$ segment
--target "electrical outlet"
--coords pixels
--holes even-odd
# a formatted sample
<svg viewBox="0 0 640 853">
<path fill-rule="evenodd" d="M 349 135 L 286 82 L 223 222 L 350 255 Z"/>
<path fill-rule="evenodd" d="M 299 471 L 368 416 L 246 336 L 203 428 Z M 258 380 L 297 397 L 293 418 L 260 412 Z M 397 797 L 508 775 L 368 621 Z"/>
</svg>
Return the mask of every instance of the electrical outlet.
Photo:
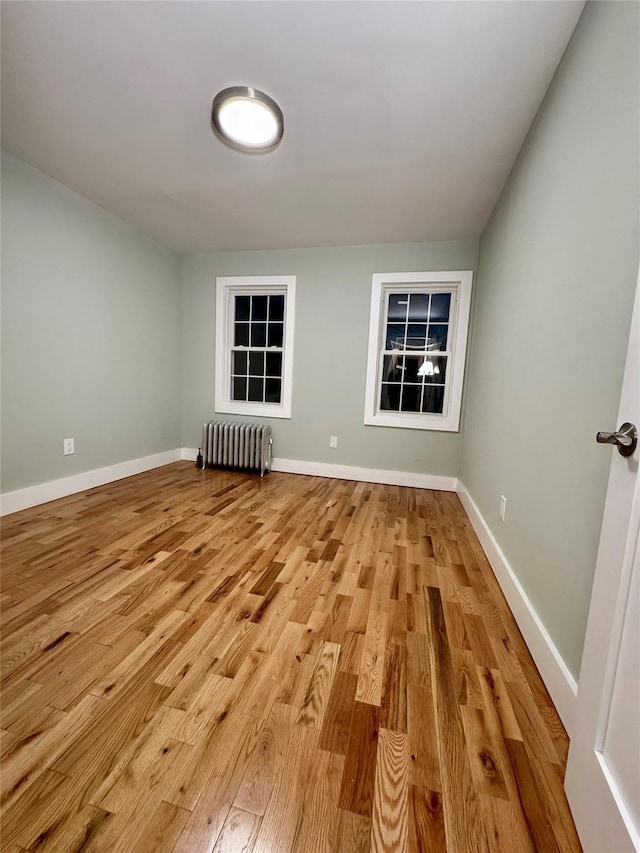
<svg viewBox="0 0 640 853">
<path fill-rule="evenodd" d="M 74 438 L 68 438 L 64 440 L 63 445 L 63 449 L 64 455 L 71 455 L 75 453 Z"/>
<path fill-rule="evenodd" d="M 329 447 L 333 449 L 337 449 L 338 445 L 338 437 L 336 436 L 330 436 Z"/>
<path fill-rule="evenodd" d="M 499 517 L 502 522 L 506 521 L 505 520 L 506 512 L 507 500 L 505 496 L 501 495 L 500 497 L 499 512 Z"/>
</svg>

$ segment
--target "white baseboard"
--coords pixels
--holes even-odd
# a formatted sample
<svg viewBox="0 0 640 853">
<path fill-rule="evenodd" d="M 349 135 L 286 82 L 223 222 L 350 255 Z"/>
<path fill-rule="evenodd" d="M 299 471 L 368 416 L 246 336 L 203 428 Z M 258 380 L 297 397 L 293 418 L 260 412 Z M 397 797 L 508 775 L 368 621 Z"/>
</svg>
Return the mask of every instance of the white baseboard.
<svg viewBox="0 0 640 853">
<path fill-rule="evenodd" d="M 280 458 L 273 458 L 272 463 L 272 470 L 291 473 L 383 484 L 403 486 L 444 491 L 456 491 L 457 485 L 457 478 L 453 477 L 359 467 L 317 462 L 311 462 Z"/>
<path fill-rule="evenodd" d="M 394 471 L 281 458 L 273 457 L 271 467 L 273 471 L 322 477 L 419 488 L 444 491 L 456 491 L 457 485 L 457 478 L 408 472 Z M 192 448 L 182 448 L 182 459 L 195 461 L 199 450 Z"/>
<path fill-rule="evenodd" d="M 182 459 L 181 449 L 174 449 L 78 474 L 64 478 L 32 486 L 6 493 L 0 496 L 0 515 L 7 515 L 31 507 L 144 472 Z"/>
<path fill-rule="evenodd" d="M 458 483 L 458 494 L 490 563 L 521 632 L 566 729 L 570 737 L 577 692 L 577 683 L 564 661 L 542 621 L 535 610 L 513 569 L 510 565 L 481 513 L 462 482 Z"/>
</svg>

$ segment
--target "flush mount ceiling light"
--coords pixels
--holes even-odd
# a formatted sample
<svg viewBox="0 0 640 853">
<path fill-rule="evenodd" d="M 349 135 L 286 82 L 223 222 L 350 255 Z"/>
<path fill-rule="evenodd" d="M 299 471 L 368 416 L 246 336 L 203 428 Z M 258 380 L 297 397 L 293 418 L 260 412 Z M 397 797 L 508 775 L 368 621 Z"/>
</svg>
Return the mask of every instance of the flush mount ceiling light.
<svg viewBox="0 0 640 853">
<path fill-rule="evenodd" d="M 212 106 L 212 126 L 218 137 L 229 146 L 244 152 L 266 152 L 274 149 L 282 139 L 284 127 L 283 116 L 279 106 L 267 95 L 251 87 L 236 86 L 224 89 L 215 96 Z"/>
</svg>

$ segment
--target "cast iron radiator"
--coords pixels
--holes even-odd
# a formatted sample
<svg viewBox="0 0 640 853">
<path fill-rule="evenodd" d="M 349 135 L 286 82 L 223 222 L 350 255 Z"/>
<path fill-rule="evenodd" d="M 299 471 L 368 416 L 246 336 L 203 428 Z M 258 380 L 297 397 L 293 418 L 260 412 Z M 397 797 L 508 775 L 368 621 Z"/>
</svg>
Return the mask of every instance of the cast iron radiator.
<svg viewBox="0 0 640 853">
<path fill-rule="evenodd" d="M 231 422 L 211 421 L 204 424 L 202 444 L 202 469 L 215 467 L 234 468 L 250 471 L 259 471 L 261 476 L 270 471 L 272 448 L 272 427 L 260 424 L 244 424 Z"/>
</svg>

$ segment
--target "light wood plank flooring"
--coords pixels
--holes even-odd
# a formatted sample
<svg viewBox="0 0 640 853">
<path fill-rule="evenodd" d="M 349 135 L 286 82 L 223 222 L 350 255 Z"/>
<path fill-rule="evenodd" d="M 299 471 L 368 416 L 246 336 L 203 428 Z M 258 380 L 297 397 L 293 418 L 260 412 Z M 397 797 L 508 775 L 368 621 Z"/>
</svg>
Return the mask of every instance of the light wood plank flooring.
<svg viewBox="0 0 640 853">
<path fill-rule="evenodd" d="M 200 472 L 190 463 L 179 463 L 5 518 L 3 526 L 2 603 L 2 850 L 210 853 L 304 851 L 555 852 L 580 850 L 562 786 L 568 739 L 458 499 L 454 494 L 274 473 L 264 478 L 229 472 Z"/>
</svg>

